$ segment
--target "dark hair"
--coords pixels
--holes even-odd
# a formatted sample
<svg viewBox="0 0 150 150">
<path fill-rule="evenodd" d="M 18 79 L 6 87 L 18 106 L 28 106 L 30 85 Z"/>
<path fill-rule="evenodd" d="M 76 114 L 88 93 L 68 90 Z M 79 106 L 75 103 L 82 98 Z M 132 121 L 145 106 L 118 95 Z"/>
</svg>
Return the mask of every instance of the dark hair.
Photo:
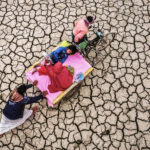
<svg viewBox="0 0 150 150">
<path fill-rule="evenodd" d="M 71 53 L 72 55 L 75 54 L 77 51 L 76 46 L 72 45 L 71 45 L 67 47 L 69 48 L 67 49 L 69 49 L 73 52 Z"/>
<path fill-rule="evenodd" d="M 22 95 L 26 92 L 26 88 L 25 84 L 20 85 L 17 89 L 17 92 Z"/>
<path fill-rule="evenodd" d="M 91 16 L 87 16 L 87 19 L 89 23 L 92 23 L 94 18 Z"/>
</svg>

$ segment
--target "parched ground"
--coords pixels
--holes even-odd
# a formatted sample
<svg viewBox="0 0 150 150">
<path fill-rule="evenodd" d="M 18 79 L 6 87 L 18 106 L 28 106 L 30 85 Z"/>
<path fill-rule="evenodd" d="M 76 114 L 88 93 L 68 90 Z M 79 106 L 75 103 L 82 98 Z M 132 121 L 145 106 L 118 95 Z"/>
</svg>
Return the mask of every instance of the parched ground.
<svg viewBox="0 0 150 150">
<path fill-rule="evenodd" d="M 104 56 L 102 61 L 96 65 L 91 75 L 86 78 L 81 88 L 77 93 L 74 98 L 66 101 L 61 101 L 57 108 L 49 108 L 45 99 L 34 105 L 40 105 L 40 110 L 35 116 L 29 119 L 21 126 L 7 133 L 0 140 L 0 149 L 3 150 L 40 150 L 109 150 L 150 150 L 150 69 L 150 0 L 56 0 L 1 0 L 0 3 L 0 107 L 1 113 L 7 101 L 9 92 L 19 84 L 24 83 L 28 83 L 25 77 L 25 70 L 40 58 L 43 51 L 48 51 L 57 45 L 60 41 L 65 40 L 71 41 L 71 35 L 74 21 L 79 18 L 89 15 L 94 15 L 103 21 L 98 25 L 105 33 L 110 32 L 116 32 L 115 40 L 106 49 L 101 52 Z M 28 91 L 28 95 L 34 95 L 39 93 L 38 89 L 34 88 Z M 92 31 L 90 31 L 88 36 L 92 35 Z M 33 105 L 28 107 L 30 109 Z"/>
</svg>

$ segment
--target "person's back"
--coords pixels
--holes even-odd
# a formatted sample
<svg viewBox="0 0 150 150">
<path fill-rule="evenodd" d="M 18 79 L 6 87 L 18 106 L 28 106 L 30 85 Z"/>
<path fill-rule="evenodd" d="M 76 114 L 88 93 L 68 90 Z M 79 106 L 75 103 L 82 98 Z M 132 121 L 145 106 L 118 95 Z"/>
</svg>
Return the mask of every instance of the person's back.
<svg viewBox="0 0 150 150">
<path fill-rule="evenodd" d="M 83 38 L 86 33 L 87 35 L 88 29 L 88 27 L 84 19 L 82 19 L 78 20 L 75 24 L 75 26 L 73 30 L 73 33 L 75 37 L 75 42 L 78 42 L 78 40 Z"/>
<path fill-rule="evenodd" d="M 78 20 L 75 24 L 73 31 L 72 37 L 72 41 L 78 44 L 82 42 L 84 39 L 85 38 L 87 38 L 87 35 L 86 35 L 88 31 L 89 25 L 93 23 L 94 21 L 94 17 L 90 16 L 87 17 L 83 19 Z"/>
<path fill-rule="evenodd" d="M 16 119 L 17 116 L 17 119 L 22 117 L 24 110 L 25 106 L 26 105 L 21 102 L 23 101 L 18 102 L 14 102 L 10 100 L 9 99 L 3 111 L 3 113 L 6 117 L 7 115 L 7 118 L 14 120 Z"/>
<path fill-rule="evenodd" d="M 38 96 L 32 97 L 28 97 L 24 96 L 24 92 L 29 88 L 33 86 L 32 84 L 28 85 L 24 85 L 24 84 L 22 85 L 16 89 L 12 91 L 12 94 L 11 94 L 9 99 L 4 109 L 3 110 L 3 114 L 9 119 L 13 120 L 18 119 L 23 117 L 23 115 L 25 107 L 26 104 L 30 104 L 37 101 L 38 100 L 43 98 L 42 94 L 41 94 Z"/>
</svg>

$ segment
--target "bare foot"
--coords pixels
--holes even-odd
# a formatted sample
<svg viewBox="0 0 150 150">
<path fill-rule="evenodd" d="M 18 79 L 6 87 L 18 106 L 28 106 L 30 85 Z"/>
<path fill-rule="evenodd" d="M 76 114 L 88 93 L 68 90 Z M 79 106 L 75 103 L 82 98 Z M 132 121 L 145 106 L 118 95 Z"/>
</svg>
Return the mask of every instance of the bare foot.
<svg viewBox="0 0 150 150">
<path fill-rule="evenodd" d="M 39 109 L 39 107 L 37 106 L 35 106 L 31 109 L 33 110 L 32 115 L 34 115 Z"/>
</svg>

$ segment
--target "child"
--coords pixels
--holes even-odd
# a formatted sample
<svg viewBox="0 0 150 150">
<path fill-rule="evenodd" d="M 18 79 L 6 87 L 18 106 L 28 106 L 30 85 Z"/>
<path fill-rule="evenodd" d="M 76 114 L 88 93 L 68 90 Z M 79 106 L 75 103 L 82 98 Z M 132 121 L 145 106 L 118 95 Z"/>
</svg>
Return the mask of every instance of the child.
<svg viewBox="0 0 150 150">
<path fill-rule="evenodd" d="M 66 59 L 67 59 L 69 55 L 72 55 L 76 53 L 77 51 L 76 47 L 73 45 L 71 45 L 67 47 L 62 47 L 56 48 L 58 49 L 54 51 L 49 54 L 50 58 L 51 56 L 52 62 L 53 64 L 57 63 L 59 61 L 62 63 L 64 63 Z"/>
<path fill-rule="evenodd" d="M 37 82 L 36 80 L 33 84 L 27 85 L 24 84 L 20 86 L 16 89 L 13 90 L 10 94 L 9 99 L 3 111 L 1 120 L 0 125 L 0 137 L 2 137 L 3 133 L 4 133 L 10 130 L 15 128 L 20 125 L 24 123 L 32 114 L 36 112 L 37 108 L 38 107 L 35 107 L 31 110 L 25 109 L 25 105 L 28 104 L 30 104 L 36 102 L 46 96 L 48 93 L 45 91 L 41 94 L 38 96 L 32 97 L 28 97 L 24 96 L 24 94 L 28 88 L 32 87 L 32 86 L 37 84 Z"/>
<path fill-rule="evenodd" d="M 89 27 L 90 24 L 94 23 L 94 17 L 90 16 L 88 16 L 84 19 L 81 19 L 76 22 L 73 30 L 72 38 L 72 42 L 76 42 L 74 43 L 79 44 L 82 42 L 86 39 L 87 41 L 87 35 L 86 35 L 88 31 Z"/>
<path fill-rule="evenodd" d="M 52 64 L 53 65 L 57 63 L 57 62 L 61 62 L 63 64 L 70 54 L 71 55 L 72 55 L 76 53 L 77 51 L 76 47 L 73 45 L 71 45 L 67 47 L 60 47 L 56 49 L 56 50 L 52 52 L 48 55 L 45 53 L 44 54 L 45 61 L 44 62 L 44 66 Z M 37 63 L 36 66 L 35 64 L 32 72 L 33 75 L 34 73 L 35 72 L 39 70 L 35 67 L 38 67 L 42 65 L 41 63 Z"/>
</svg>

